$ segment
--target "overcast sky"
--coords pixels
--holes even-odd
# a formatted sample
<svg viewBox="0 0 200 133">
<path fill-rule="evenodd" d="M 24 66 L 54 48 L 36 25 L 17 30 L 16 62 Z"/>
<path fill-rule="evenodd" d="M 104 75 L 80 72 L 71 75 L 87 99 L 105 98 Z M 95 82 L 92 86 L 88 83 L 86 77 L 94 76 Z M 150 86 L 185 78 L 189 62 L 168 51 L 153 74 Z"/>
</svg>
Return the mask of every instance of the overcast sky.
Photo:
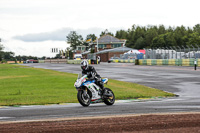
<svg viewBox="0 0 200 133">
<path fill-rule="evenodd" d="M 0 0 L 0 38 L 2 39 L 2 43 L 7 51 L 13 51 L 17 55 L 29 55 L 42 57 L 43 56 L 53 57 L 55 54 L 50 53 L 50 48 L 54 48 L 56 47 L 64 49 L 70 45 L 66 43 L 66 37 L 70 31 L 74 30 L 85 38 L 87 34 L 96 34 L 97 36 L 106 29 L 115 34 L 116 30 L 122 29 L 126 30 L 134 24 L 142 26 L 153 25 L 158 25 L 162 24 L 166 26 L 179 26 L 183 25 L 192 27 L 200 22 L 200 7 L 199 9 L 200 1 L 198 0 Z"/>
</svg>

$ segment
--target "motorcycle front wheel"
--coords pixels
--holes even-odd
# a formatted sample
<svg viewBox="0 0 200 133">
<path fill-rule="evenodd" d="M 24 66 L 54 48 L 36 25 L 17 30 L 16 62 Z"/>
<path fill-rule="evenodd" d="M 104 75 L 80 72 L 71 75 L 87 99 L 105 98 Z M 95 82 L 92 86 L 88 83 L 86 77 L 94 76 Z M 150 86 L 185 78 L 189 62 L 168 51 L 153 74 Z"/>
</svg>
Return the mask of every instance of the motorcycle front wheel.
<svg viewBox="0 0 200 133">
<path fill-rule="evenodd" d="M 104 103 L 107 105 L 113 105 L 115 101 L 115 96 L 112 90 L 108 88 L 106 88 L 105 87 L 104 92 L 107 91 L 105 92 L 111 95 L 111 96 L 104 99 Z"/>
<path fill-rule="evenodd" d="M 78 90 L 77 97 L 79 102 L 82 106 L 87 107 L 90 105 L 91 101 L 91 99 L 88 93 L 84 94 L 84 92 L 85 91 L 81 90 L 79 92 Z"/>
</svg>

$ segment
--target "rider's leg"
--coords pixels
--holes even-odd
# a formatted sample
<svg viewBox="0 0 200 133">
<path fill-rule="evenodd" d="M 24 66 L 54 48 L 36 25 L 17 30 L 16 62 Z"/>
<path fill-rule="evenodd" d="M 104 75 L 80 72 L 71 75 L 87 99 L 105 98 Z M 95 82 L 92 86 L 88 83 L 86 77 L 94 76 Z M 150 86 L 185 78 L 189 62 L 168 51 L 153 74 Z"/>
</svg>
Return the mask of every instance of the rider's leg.
<svg viewBox="0 0 200 133">
<path fill-rule="evenodd" d="M 98 83 L 101 89 L 103 90 L 104 88 L 104 83 L 101 81 L 103 80 L 99 81 L 99 83 Z"/>
</svg>

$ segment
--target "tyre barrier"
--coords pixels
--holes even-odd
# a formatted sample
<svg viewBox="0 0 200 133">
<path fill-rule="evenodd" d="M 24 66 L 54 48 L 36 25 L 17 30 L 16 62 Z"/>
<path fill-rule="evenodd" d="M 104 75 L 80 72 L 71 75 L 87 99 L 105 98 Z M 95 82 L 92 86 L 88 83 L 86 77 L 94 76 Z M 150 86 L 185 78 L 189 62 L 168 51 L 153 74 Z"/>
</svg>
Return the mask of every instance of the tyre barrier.
<svg viewBox="0 0 200 133">
<path fill-rule="evenodd" d="M 80 64 L 82 60 L 67 60 L 67 64 Z"/>
<path fill-rule="evenodd" d="M 66 64 L 67 63 L 67 59 L 47 59 L 43 60 L 39 60 L 39 63 L 47 63 L 58 64 L 62 63 L 60 64 Z"/>
<path fill-rule="evenodd" d="M 139 59 L 139 63 L 137 64 L 142 65 L 161 65 L 176 66 L 194 66 L 194 63 L 195 59 Z M 196 59 L 197 63 L 197 66 L 200 66 L 200 59 Z"/>
<path fill-rule="evenodd" d="M 116 60 L 112 60 L 112 62 L 117 63 L 134 63 L 135 65 L 135 59 L 114 59 Z"/>
</svg>

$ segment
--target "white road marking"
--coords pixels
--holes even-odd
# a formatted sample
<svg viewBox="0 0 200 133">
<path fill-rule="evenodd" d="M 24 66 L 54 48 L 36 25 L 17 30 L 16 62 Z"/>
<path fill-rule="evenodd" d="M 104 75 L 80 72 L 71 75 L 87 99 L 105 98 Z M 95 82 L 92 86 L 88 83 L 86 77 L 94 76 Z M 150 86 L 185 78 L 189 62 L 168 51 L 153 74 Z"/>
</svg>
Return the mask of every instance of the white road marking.
<svg viewBox="0 0 200 133">
<path fill-rule="evenodd" d="M 8 119 L 13 118 L 15 117 L 0 117 L 0 119 Z"/>
</svg>

